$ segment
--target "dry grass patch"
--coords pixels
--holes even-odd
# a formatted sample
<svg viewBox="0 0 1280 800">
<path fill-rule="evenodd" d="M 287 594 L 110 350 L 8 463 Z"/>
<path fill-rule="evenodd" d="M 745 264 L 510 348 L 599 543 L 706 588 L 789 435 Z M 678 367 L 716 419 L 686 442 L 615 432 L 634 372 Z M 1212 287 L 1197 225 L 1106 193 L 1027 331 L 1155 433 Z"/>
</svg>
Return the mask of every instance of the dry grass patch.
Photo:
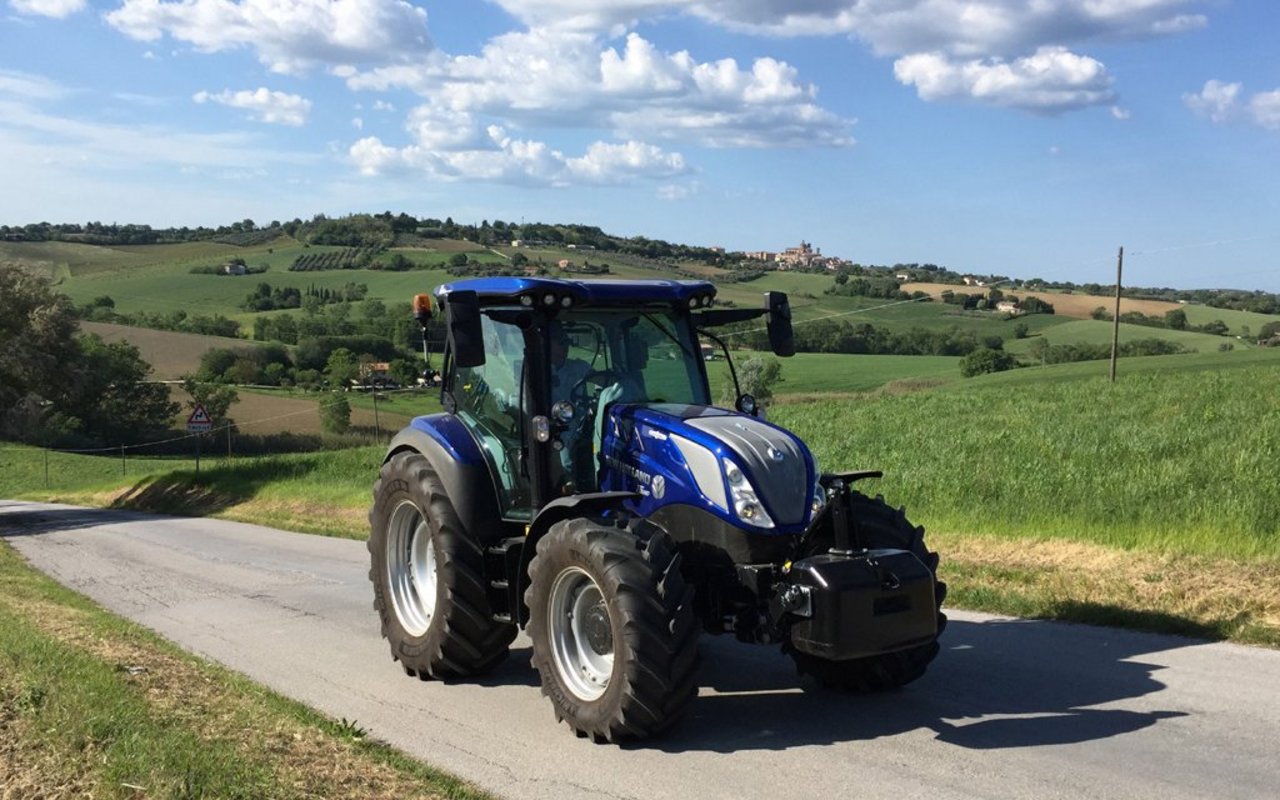
<svg viewBox="0 0 1280 800">
<path fill-rule="evenodd" d="M 1280 647 L 1280 564 L 1265 560 L 1243 561 L 1137 552 L 1072 541 L 1004 538 L 932 533 L 929 544 L 943 555 L 941 571 L 951 587 L 949 602 L 961 607 L 1030 616 L 1135 628 Z"/>
<path fill-rule="evenodd" d="M 113 696 L 102 701 L 110 708 L 141 702 L 142 707 L 126 738 L 68 732 L 50 742 L 49 722 L 41 721 L 40 708 L 84 701 L 38 669 L 19 643 L 1 642 L 18 668 L 0 676 L 0 770 L 3 798 L 132 797 L 188 796 L 194 770 L 214 796 L 302 798 L 485 798 L 484 794 L 367 740 L 357 724 L 329 720 L 211 664 L 184 653 L 134 625 L 115 619 L 79 600 L 62 601 L 46 579 L 19 565 L 17 557 L 5 548 L 0 554 L 0 614 L 29 628 L 44 649 L 71 653 L 100 676 L 105 674 Z M 138 740 L 172 735 L 196 742 L 196 750 L 223 751 L 250 780 L 207 774 L 219 763 L 172 767 L 173 753 L 137 754 Z M 101 714 L 92 704 L 76 716 Z M 191 746 L 179 745 L 181 759 Z M 28 574 L 9 579 L 20 570 Z"/>
</svg>

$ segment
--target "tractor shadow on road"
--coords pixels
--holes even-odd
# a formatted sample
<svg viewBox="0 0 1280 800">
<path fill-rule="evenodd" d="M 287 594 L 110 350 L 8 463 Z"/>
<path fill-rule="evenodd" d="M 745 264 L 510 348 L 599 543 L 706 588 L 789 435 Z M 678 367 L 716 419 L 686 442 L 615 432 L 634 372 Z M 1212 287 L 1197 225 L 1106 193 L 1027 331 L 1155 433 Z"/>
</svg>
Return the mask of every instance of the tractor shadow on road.
<svg viewBox="0 0 1280 800">
<path fill-rule="evenodd" d="M 1140 656 L 1197 644 L 1196 640 L 1051 622 L 1018 620 L 951 621 L 942 639 L 943 650 L 924 678 L 898 691 L 875 695 L 848 695 L 824 690 L 797 676 L 790 659 L 773 650 L 751 650 L 722 639 L 703 643 L 702 688 L 687 717 L 665 737 L 627 746 L 671 752 L 769 750 L 863 740 L 931 730 L 936 740 L 971 749 L 1000 749 L 1076 743 L 1104 739 L 1138 731 L 1185 712 L 1092 708 L 1151 695 L 1166 687 L 1153 676 L 1162 666 L 1140 661 Z"/>
<path fill-rule="evenodd" d="M 25 507 L 13 510 L 17 504 L 0 501 L 0 539 L 22 537 L 75 529 L 84 529 L 141 520 L 153 520 L 154 515 L 122 511 L 106 511 L 102 509 L 67 507 L 53 507 L 34 509 Z"/>
</svg>

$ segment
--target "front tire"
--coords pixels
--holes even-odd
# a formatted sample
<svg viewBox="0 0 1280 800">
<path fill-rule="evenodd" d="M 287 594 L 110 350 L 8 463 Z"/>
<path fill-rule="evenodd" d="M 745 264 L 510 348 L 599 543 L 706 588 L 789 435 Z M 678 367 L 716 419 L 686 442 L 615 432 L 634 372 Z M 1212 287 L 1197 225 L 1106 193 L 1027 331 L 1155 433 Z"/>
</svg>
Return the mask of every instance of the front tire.
<svg viewBox="0 0 1280 800">
<path fill-rule="evenodd" d="M 826 659 L 796 650 L 787 640 L 783 649 L 791 655 L 800 674 L 812 676 L 822 686 L 843 691 L 862 693 L 878 692 L 898 688 L 921 677 L 940 650 L 936 635 L 933 641 L 901 651 L 842 661 Z M 867 544 L 872 548 L 890 548 L 910 551 L 934 574 L 937 623 L 937 632 L 940 636 L 948 620 L 939 608 L 946 594 L 946 584 L 937 580 L 938 555 L 928 550 L 924 542 L 924 527 L 913 525 L 908 521 L 902 508 L 893 509 L 879 496 L 873 499 L 856 492 L 851 492 L 851 515 L 856 522 Z"/>
<path fill-rule="evenodd" d="M 529 567 L 530 582 L 525 597 L 530 613 L 527 631 L 532 641 L 533 663 L 540 673 L 543 694 L 551 699 L 557 719 L 565 722 L 580 736 L 589 736 L 598 742 L 643 738 L 664 730 L 681 716 L 696 693 L 697 629 L 691 603 L 692 592 L 680 572 L 678 555 L 663 531 L 641 519 L 628 524 L 604 520 L 572 519 L 555 523 L 537 545 L 537 553 Z"/>
<path fill-rule="evenodd" d="M 393 659 L 400 661 L 407 674 L 423 679 L 468 676 L 484 673 L 505 659 L 517 628 L 493 620 L 485 591 L 483 552 L 480 544 L 465 530 L 438 476 L 424 455 L 408 451 L 395 454 L 383 466 L 373 490 L 374 502 L 369 515 L 371 530 L 368 546 L 371 558 L 370 578 L 374 588 L 374 607 L 380 615 L 383 636 L 389 641 Z"/>
</svg>

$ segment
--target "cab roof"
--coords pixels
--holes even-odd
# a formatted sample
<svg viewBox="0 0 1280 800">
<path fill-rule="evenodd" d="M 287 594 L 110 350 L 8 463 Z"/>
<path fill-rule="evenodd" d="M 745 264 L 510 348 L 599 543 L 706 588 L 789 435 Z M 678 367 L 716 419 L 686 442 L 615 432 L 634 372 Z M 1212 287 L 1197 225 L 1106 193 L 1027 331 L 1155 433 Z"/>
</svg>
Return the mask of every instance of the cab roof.
<svg viewBox="0 0 1280 800">
<path fill-rule="evenodd" d="M 683 303 L 694 297 L 706 298 L 704 303 L 717 292 L 715 286 L 707 281 L 645 280 L 569 280 L 535 277 L 490 277 L 463 280 L 440 285 L 434 293 L 441 302 L 447 302 L 447 295 L 455 291 L 476 291 L 482 305 L 506 302 L 518 302 L 522 296 L 532 296 L 537 300 L 549 294 L 559 297 L 572 296 L 574 305 L 619 306 L 658 303 Z"/>
</svg>

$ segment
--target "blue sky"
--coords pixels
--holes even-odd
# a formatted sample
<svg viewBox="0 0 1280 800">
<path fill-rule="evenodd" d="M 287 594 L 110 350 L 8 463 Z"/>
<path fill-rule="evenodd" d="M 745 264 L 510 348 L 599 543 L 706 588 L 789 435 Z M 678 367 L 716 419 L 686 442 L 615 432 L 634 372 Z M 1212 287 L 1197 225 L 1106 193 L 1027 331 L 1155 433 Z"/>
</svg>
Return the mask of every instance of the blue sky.
<svg viewBox="0 0 1280 800">
<path fill-rule="evenodd" d="M 967 271 L 1107 283 L 1113 280 L 1116 247 L 1126 246 L 1126 284 L 1280 289 L 1280 5 L 1263 0 L 465 0 L 409 3 L 398 0 L 0 0 L 0 222 L 89 221 L 192 225 L 387 210 L 473 222 L 496 219 L 595 224 L 611 232 L 743 250 L 778 250 L 807 239 L 827 253 L 867 263 L 932 262 Z"/>
</svg>

